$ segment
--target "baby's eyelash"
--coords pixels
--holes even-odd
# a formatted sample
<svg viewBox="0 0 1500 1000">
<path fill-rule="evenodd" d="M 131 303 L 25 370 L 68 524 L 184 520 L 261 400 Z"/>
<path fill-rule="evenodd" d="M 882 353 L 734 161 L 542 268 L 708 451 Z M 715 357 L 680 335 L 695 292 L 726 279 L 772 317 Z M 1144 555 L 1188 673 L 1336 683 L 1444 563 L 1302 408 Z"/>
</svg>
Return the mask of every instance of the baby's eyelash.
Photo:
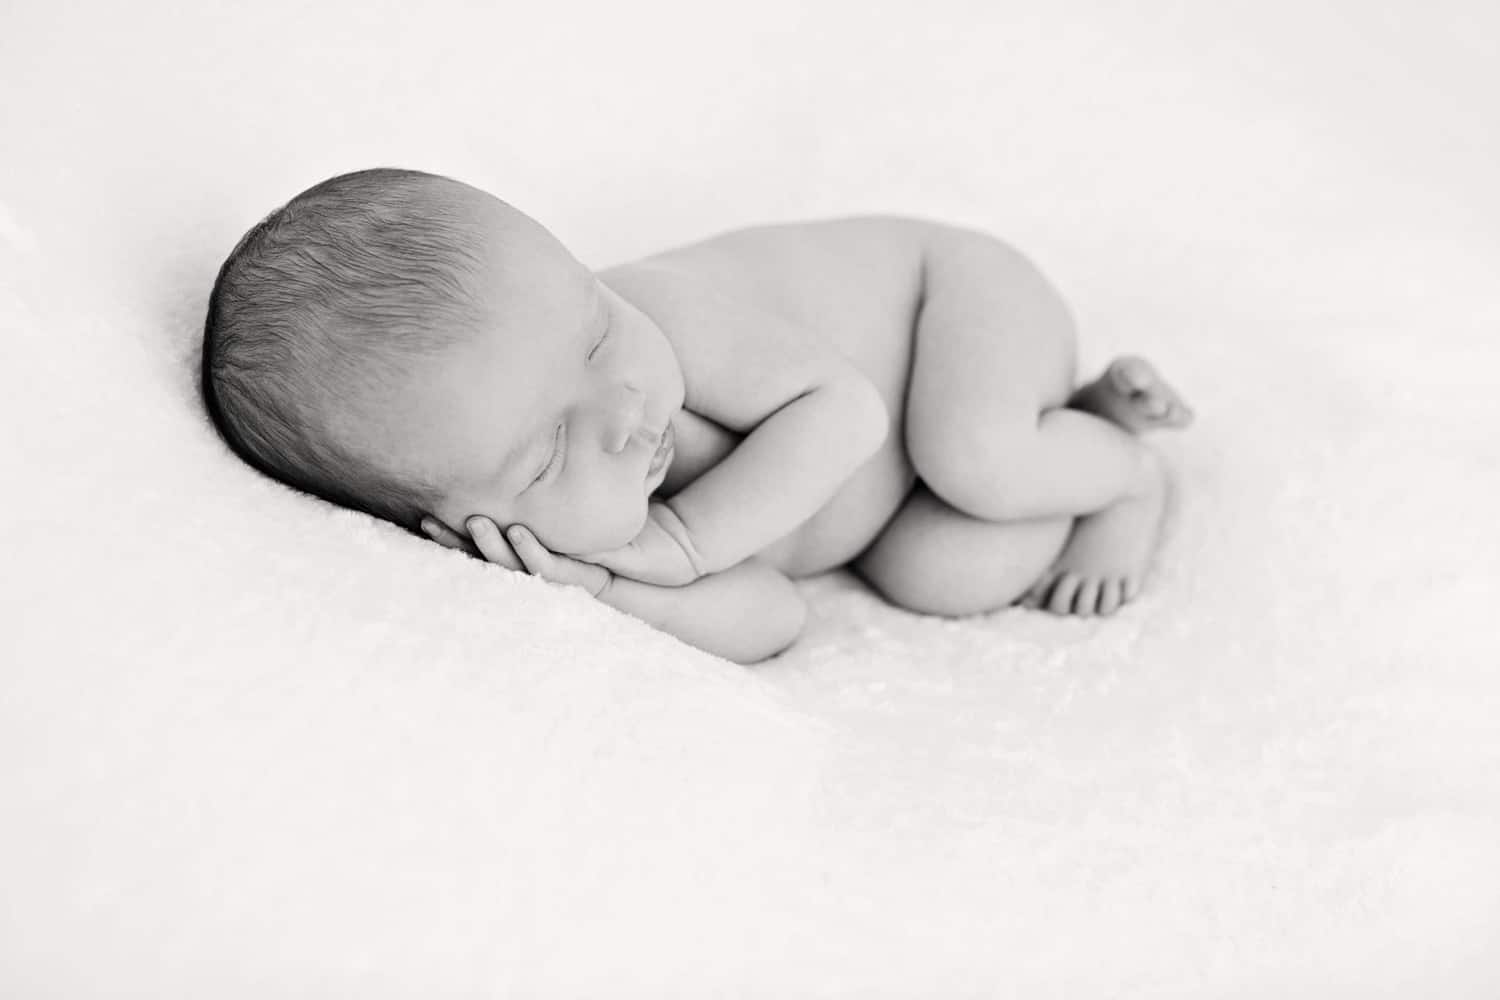
<svg viewBox="0 0 1500 1000">
<path fill-rule="evenodd" d="M 591 360 L 608 338 L 610 333 L 610 326 L 607 325 L 603 334 L 588 354 L 586 359 Z"/>
<path fill-rule="evenodd" d="M 533 481 L 533 485 L 548 477 L 554 467 L 559 461 L 563 453 L 562 435 L 564 430 L 563 425 L 559 425 L 554 437 L 554 449 L 551 457 L 546 465 Z"/>
</svg>

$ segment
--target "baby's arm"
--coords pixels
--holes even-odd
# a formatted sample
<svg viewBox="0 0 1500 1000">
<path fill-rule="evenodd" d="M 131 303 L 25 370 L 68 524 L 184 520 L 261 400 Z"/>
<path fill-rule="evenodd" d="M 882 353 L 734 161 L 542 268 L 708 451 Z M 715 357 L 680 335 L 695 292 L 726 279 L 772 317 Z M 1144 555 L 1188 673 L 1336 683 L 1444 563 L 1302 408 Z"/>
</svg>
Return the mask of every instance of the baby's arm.
<svg viewBox="0 0 1500 1000">
<path fill-rule="evenodd" d="M 705 651 L 742 664 L 756 663 L 780 652 L 795 642 L 802 630 L 806 615 L 805 601 L 791 580 L 773 567 L 757 559 L 748 559 L 679 587 L 662 587 L 615 575 L 598 597 L 601 601 Z"/>
<path fill-rule="evenodd" d="M 874 387 L 861 375 L 830 363 L 824 371 L 785 372 L 775 390 L 790 397 L 765 418 L 726 458 L 664 503 L 678 518 L 697 566 L 706 574 L 723 570 L 758 552 L 810 519 L 885 440 L 889 422 L 885 407 Z"/>
<path fill-rule="evenodd" d="M 513 570 L 530 573 L 551 582 L 582 587 L 599 600 L 707 652 L 743 664 L 759 662 L 788 648 L 799 637 L 806 618 L 806 604 L 790 578 L 755 558 L 680 587 L 661 587 L 614 575 L 602 567 L 548 551 L 524 528 L 513 527 L 514 539 L 509 545 L 491 520 L 473 516 L 467 524 L 472 544 L 437 522 L 423 523 L 424 531 L 435 541 Z"/>
<path fill-rule="evenodd" d="M 728 429 L 747 435 L 729 455 L 664 503 L 675 519 L 664 518 L 661 526 L 679 543 L 700 573 L 717 572 L 759 552 L 812 517 L 886 440 L 890 420 L 881 396 L 866 377 L 816 332 L 741 297 L 726 295 L 686 274 L 666 280 L 622 282 L 622 291 L 654 318 L 673 344 L 684 373 L 687 409 Z"/>
</svg>

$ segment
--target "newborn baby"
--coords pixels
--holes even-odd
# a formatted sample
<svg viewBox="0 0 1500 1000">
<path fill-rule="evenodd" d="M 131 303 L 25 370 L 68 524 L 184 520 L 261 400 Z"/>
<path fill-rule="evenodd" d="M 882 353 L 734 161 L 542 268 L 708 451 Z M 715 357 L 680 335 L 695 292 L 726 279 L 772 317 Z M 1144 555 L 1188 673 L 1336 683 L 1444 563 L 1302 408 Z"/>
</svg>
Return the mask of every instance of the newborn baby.
<svg viewBox="0 0 1500 1000">
<path fill-rule="evenodd" d="M 378 169 L 337 176 L 304 192 L 250 230 L 222 266 L 209 303 L 203 358 L 203 397 L 217 427 L 241 458 L 284 482 L 509 568 L 585 589 L 602 601 L 705 650 L 745 663 L 767 658 L 796 641 L 806 610 L 792 579 L 847 565 L 890 601 L 918 612 L 958 617 L 1020 603 L 1060 614 L 1109 614 L 1137 595 L 1157 541 L 1169 484 L 1162 460 L 1137 434 L 1189 423 L 1190 410 L 1147 361 L 1121 357 L 1092 382 L 1075 387 L 1075 332 L 1064 302 L 1033 265 L 1007 244 L 977 231 L 910 218 L 860 217 L 742 229 L 594 273 L 538 223 L 495 197 L 455 180 L 414 171 Z"/>
</svg>

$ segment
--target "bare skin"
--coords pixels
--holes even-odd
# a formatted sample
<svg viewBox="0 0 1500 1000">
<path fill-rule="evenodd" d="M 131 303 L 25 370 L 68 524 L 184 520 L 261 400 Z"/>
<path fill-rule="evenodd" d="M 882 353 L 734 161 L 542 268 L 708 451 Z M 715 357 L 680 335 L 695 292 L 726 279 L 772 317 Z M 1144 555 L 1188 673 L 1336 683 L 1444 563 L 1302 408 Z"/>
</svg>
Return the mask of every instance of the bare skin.
<svg viewBox="0 0 1500 1000">
<path fill-rule="evenodd" d="M 1146 570 L 1160 539 L 1161 524 L 1171 482 L 1159 454 L 1147 448 L 1143 482 L 1138 491 L 1102 511 L 1078 519 L 1067 542 L 1053 566 L 1025 593 L 1020 604 L 1061 614 L 1109 615 L 1138 595 Z M 1144 359 L 1128 356 L 1115 359 L 1098 379 L 1080 388 L 1069 401 L 1070 407 L 1098 415 L 1135 434 L 1158 429 L 1181 429 L 1191 424 L 1192 412 L 1177 392 Z"/>
<path fill-rule="evenodd" d="M 1182 398 L 1161 376 L 1150 362 L 1141 358 L 1127 355 L 1115 359 L 1095 381 L 1079 388 L 1069 400 L 1069 406 L 1107 419 L 1126 430 L 1136 433 L 1160 429 L 1183 429 L 1191 424 L 1193 413 Z"/>
<path fill-rule="evenodd" d="M 1159 544 L 1161 523 L 1171 485 L 1165 465 L 1154 451 L 1146 450 L 1146 475 L 1138 492 L 1095 514 L 1077 518 L 1056 562 L 1019 598 L 1021 606 L 1062 615 L 1109 616 L 1139 595 L 1149 563 Z M 1191 424 L 1194 415 L 1180 395 L 1145 358 L 1123 356 L 1112 361 L 1097 379 L 1078 388 L 1067 403 L 1070 408 L 1092 413 L 1136 435 L 1150 431 L 1184 429 Z M 477 517 L 469 527 L 471 536 L 487 560 L 561 583 L 582 586 L 597 595 L 610 583 L 610 574 L 600 567 L 552 554 L 521 529 L 508 547 L 491 521 Z M 449 547 L 467 551 L 464 538 L 435 523 L 425 527 L 432 538 Z"/>
<path fill-rule="evenodd" d="M 588 593 L 701 648 L 744 662 L 760 660 L 795 642 L 805 611 L 792 580 L 847 565 L 891 602 L 919 613 L 958 616 L 991 612 L 1023 601 L 1059 614 L 1108 614 L 1136 594 L 1159 539 L 1168 486 L 1161 460 L 1138 436 L 1147 431 L 1185 426 L 1191 415 L 1176 392 L 1143 360 L 1123 357 L 1087 386 L 1077 386 L 1074 324 L 1057 290 L 1022 253 L 983 232 L 899 217 L 855 217 L 741 229 L 592 274 L 534 222 L 474 191 L 492 240 L 479 288 L 495 320 L 426 366 L 383 411 L 392 432 L 372 447 L 399 464 L 443 472 L 446 490 L 421 527 L 435 541 Z"/>
</svg>

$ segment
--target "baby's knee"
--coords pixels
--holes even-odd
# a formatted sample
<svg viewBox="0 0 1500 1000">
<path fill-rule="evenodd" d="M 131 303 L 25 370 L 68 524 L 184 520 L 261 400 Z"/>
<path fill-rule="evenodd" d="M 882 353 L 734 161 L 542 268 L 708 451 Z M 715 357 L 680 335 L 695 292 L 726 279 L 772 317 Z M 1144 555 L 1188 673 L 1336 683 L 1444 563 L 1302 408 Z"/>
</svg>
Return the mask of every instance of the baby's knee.
<svg viewBox="0 0 1500 1000">
<path fill-rule="evenodd" d="M 955 508 L 974 517 L 995 521 L 1016 519 L 1024 513 L 1014 499 L 1010 487 L 1029 467 L 1038 446 L 1036 424 L 1037 415 L 1033 413 L 1029 419 L 1020 417 L 999 426 L 955 428 L 936 434 L 927 429 L 913 430 L 909 423 L 906 442 L 909 457 L 915 471 L 934 493 Z"/>
</svg>

